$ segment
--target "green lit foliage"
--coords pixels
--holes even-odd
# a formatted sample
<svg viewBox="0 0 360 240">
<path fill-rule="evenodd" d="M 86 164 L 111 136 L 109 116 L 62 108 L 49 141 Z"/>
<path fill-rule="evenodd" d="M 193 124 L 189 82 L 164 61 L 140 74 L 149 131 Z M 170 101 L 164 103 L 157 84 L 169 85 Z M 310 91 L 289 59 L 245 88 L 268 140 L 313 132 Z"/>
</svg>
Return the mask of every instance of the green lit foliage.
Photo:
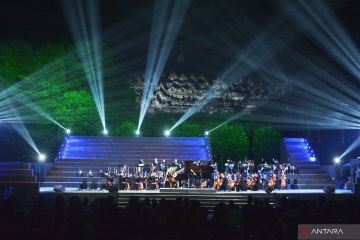
<svg viewBox="0 0 360 240">
<path fill-rule="evenodd" d="M 279 132 L 275 130 L 270 127 L 260 127 L 262 128 L 258 128 L 254 131 L 253 140 L 253 144 L 252 151 L 256 161 L 261 161 L 262 158 L 266 161 L 272 160 L 273 158 L 278 159 L 279 157 L 280 148 L 280 144 L 282 137 Z"/>
<path fill-rule="evenodd" d="M 33 69 L 33 52 L 31 44 L 24 42 L 0 42 L 0 75 L 5 81 L 1 83 L 5 86 L 9 86 L 17 81 L 22 77 L 30 73 Z"/>
<path fill-rule="evenodd" d="M 210 137 L 212 145 L 212 149 L 216 159 L 221 165 L 227 159 L 237 160 L 235 161 L 241 160 L 248 156 L 249 150 L 249 143 L 247 135 L 245 129 L 240 125 L 225 125 L 210 134 Z"/>
<path fill-rule="evenodd" d="M 62 58 L 71 52 L 73 48 L 71 44 L 65 42 L 55 43 L 49 43 L 42 45 L 38 48 L 34 48 L 30 43 L 18 41 L 13 42 L 0 42 L 0 76 L 7 81 L 2 83 L 7 86 L 16 82 L 24 79 L 37 72 L 41 72 L 43 73 L 48 70 L 47 66 L 56 60 Z M 50 74 L 46 77 L 55 76 L 52 74 L 64 73 L 65 66 L 60 63 L 56 63 L 56 71 L 49 71 Z M 49 80 L 47 79 L 37 79 L 40 80 Z"/>
<path fill-rule="evenodd" d="M 45 111 L 49 113 L 50 115 L 64 126 L 71 129 L 73 134 L 80 135 L 98 135 L 101 131 L 101 125 L 93 98 L 92 98 L 91 94 L 86 91 L 67 91 L 60 97 L 56 99 L 49 99 L 47 102 L 47 106 L 44 106 Z"/>
<path fill-rule="evenodd" d="M 54 119 L 64 126 L 71 129 L 73 135 L 100 135 L 102 128 L 93 98 L 89 91 L 83 68 L 73 45 L 66 42 L 48 43 L 34 47 L 31 43 L 21 42 L 0 42 L 0 87 L 7 87 L 22 80 L 29 84 L 22 84 L 18 92 L 29 94 L 30 99 Z M 270 128 L 259 128 L 255 125 L 245 124 L 236 120 L 232 125 L 224 125 L 210 134 L 213 152 L 220 163 L 229 158 L 235 160 L 243 159 L 249 155 L 250 145 L 252 155 L 258 160 L 278 157 L 281 134 Z M 139 104 L 134 105 L 136 97 L 125 76 L 111 75 L 104 76 L 107 125 L 112 136 L 134 136 L 139 112 Z M 185 122 L 172 131 L 172 136 L 195 137 L 202 137 L 205 131 L 213 128 L 232 115 L 230 114 L 218 114 L 210 115 L 199 113 L 190 120 Z M 64 130 L 48 121 L 48 124 L 43 124 L 27 126 L 34 137 L 36 143 L 44 149 L 52 149 L 56 151 L 64 136 Z M 172 126 L 183 114 L 170 114 L 156 110 L 154 114 L 148 114 L 141 128 L 142 136 L 163 136 L 163 131 Z M 104 53 L 103 64 L 104 74 L 109 72 L 104 69 L 113 69 L 115 56 L 112 56 L 111 49 L 107 49 Z"/>
<path fill-rule="evenodd" d="M 202 137 L 204 131 L 199 124 L 187 122 L 185 122 L 173 131 L 175 136 L 188 137 Z"/>
<path fill-rule="evenodd" d="M 112 135 L 117 136 L 129 137 L 133 137 L 135 134 L 137 128 L 135 124 L 132 122 L 128 121 L 124 121 L 113 131 Z"/>
</svg>

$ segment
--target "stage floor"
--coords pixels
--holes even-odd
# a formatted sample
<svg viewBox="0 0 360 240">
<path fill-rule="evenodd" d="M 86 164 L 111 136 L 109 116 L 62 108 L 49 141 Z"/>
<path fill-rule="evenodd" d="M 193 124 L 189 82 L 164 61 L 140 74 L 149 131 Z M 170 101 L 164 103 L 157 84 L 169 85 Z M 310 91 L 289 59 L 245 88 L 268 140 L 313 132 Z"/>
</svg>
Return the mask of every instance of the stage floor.
<svg viewBox="0 0 360 240">
<path fill-rule="evenodd" d="M 77 188 L 66 188 L 66 191 L 62 192 L 54 192 L 52 187 L 42 187 L 40 190 L 40 195 L 52 198 L 59 196 L 68 199 L 74 196 L 79 197 L 82 199 L 87 198 L 91 201 L 95 200 L 96 198 L 113 196 L 118 207 L 126 207 L 130 199 L 135 197 L 142 201 L 146 199 L 159 201 L 162 199 L 171 200 L 175 200 L 178 198 L 200 201 L 202 206 L 211 209 L 219 203 L 223 203 L 228 204 L 230 201 L 239 206 L 247 204 L 248 198 L 251 195 L 254 199 L 263 200 L 267 199 L 270 204 L 276 204 L 280 198 L 287 197 L 285 198 L 310 199 L 315 200 L 322 195 L 335 200 L 335 201 L 354 196 L 351 191 L 337 189 L 335 194 L 325 194 L 322 189 L 309 189 L 287 190 L 276 190 L 271 193 L 267 193 L 263 190 L 255 191 L 231 192 L 217 192 L 211 189 L 169 189 L 163 188 L 159 191 L 147 190 L 138 191 L 132 190 L 121 191 L 110 193 L 106 190 L 80 190 Z"/>
<path fill-rule="evenodd" d="M 173 189 L 173 191 L 166 191 L 166 192 L 150 190 L 144 190 L 140 191 L 134 190 L 118 191 L 118 194 L 130 194 L 128 193 L 134 194 L 138 193 L 142 195 L 147 194 L 152 195 L 150 194 L 168 193 L 175 192 L 173 193 L 196 194 L 205 194 L 204 189 L 183 189 L 179 188 L 180 189 Z M 290 190 L 275 190 L 270 194 L 297 194 L 295 195 L 304 194 L 325 194 L 322 189 L 294 189 Z M 212 192 L 206 191 L 206 194 L 216 194 L 220 195 L 235 194 L 235 195 L 242 194 L 247 195 L 268 194 L 263 190 L 259 190 L 257 191 L 248 191 L 236 192 L 222 191 Z M 74 193 L 78 194 L 81 193 L 85 193 L 90 194 L 88 193 L 99 194 L 108 193 L 108 190 L 80 190 L 77 188 L 66 188 L 65 193 Z M 53 188 L 51 187 L 42 187 L 38 189 L 40 193 L 54 193 Z M 351 190 L 336 189 L 334 194 L 352 194 Z"/>
</svg>

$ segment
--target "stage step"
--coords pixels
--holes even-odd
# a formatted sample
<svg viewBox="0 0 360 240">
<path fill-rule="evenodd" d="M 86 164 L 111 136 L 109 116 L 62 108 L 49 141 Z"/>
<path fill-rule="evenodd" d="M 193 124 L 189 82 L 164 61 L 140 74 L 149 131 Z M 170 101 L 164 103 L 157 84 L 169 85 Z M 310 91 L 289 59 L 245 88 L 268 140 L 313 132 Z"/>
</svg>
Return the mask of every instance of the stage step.
<svg viewBox="0 0 360 240">
<path fill-rule="evenodd" d="M 320 164 L 317 162 L 307 161 L 301 160 L 303 161 L 292 161 L 292 165 L 293 164 L 299 167 L 306 166 L 319 166 L 320 168 Z"/>
<path fill-rule="evenodd" d="M 33 183 L 37 182 L 37 178 L 38 177 L 34 176 L 34 172 L 31 168 L 31 163 L 21 162 L 0 162 L 0 183 L 4 183 L 8 184 L 15 183 L 13 184 L 24 183 Z"/>
<path fill-rule="evenodd" d="M 33 175 L 33 170 L 31 169 L 6 169 L 0 168 L 0 176 L 8 175 L 15 176 L 13 175 L 18 176 L 29 176 Z"/>
<path fill-rule="evenodd" d="M 57 176 L 46 176 L 45 179 L 46 182 L 81 182 L 82 180 L 82 178 L 76 177 L 75 175 L 71 177 Z M 102 178 L 94 176 L 95 177 L 86 177 L 87 181 L 91 182 L 94 178 L 95 179 L 100 182 Z"/>
<path fill-rule="evenodd" d="M 296 165 L 299 171 L 299 174 L 293 175 L 288 175 L 289 179 L 298 179 L 298 187 L 301 189 L 322 189 L 325 185 L 334 183 L 333 182 L 329 175 L 323 173 L 321 168 L 320 163 L 316 158 L 313 150 L 309 142 L 304 138 L 284 138 L 284 142 L 288 155 L 288 159 L 290 163 Z"/>
<path fill-rule="evenodd" d="M 10 176 L 4 175 L 6 176 L 0 176 L 0 182 L 36 182 L 37 180 L 36 176 L 21 176 L 23 175 Z"/>
<path fill-rule="evenodd" d="M 158 138 L 154 137 L 134 138 L 136 137 L 105 137 L 83 136 L 67 136 L 64 140 L 57 158 L 53 166 L 48 172 L 41 186 L 51 186 L 61 184 L 67 187 L 78 186 L 78 179 L 76 175 L 81 169 L 85 175 L 90 169 L 96 177 L 100 170 L 106 171 L 110 167 L 112 173 L 116 167 L 118 171 L 125 163 L 132 169 L 142 159 L 146 163 L 152 163 L 156 157 L 160 162 L 164 159 L 171 162 L 175 159 L 181 160 L 204 161 L 206 162 L 212 160 L 211 146 L 208 138 L 168 137 L 169 138 L 162 137 Z"/>
<path fill-rule="evenodd" d="M 140 159 L 153 160 L 154 158 L 165 159 L 194 160 L 210 161 L 212 155 L 210 145 L 208 138 L 175 138 L 171 137 L 167 138 L 134 138 L 104 137 L 69 136 L 65 139 L 59 154 L 59 159 L 77 159 L 86 160 L 93 159 L 116 160 L 120 162 L 128 161 L 131 162 L 139 161 Z"/>
<path fill-rule="evenodd" d="M 330 185 L 334 185 L 332 184 L 298 184 L 299 189 L 322 189 L 326 186 Z"/>
<path fill-rule="evenodd" d="M 80 184 L 80 183 L 76 181 L 77 182 L 49 182 L 45 181 L 40 183 L 40 187 L 54 187 L 56 185 L 61 185 L 65 186 L 66 189 L 68 187 L 73 188 L 79 188 Z M 97 186 L 100 187 L 101 183 L 102 182 L 97 182 Z M 89 181 L 88 186 L 90 186 L 91 182 L 90 183 Z"/>
<path fill-rule="evenodd" d="M 10 169 L 29 169 L 31 168 L 31 164 L 30 163 L 20 162 L 0 162 L 0 168 L 1 170 Z"/>
<path fill-rule="evenodd" d="M 323 173 L 318 173 L 320 174 L 287 174 L 287 178 L 290 179 L 329 179 L 329 176 L 328 175 Z"/>
<path fill-rule="evenodd" d="M 308 184 L 310 185 L 315 183 L 317 185 L 322 185 L 333 184 L 333 183 L 332 179 L 328 178 L 326 179 L 298 179 L 298 184 Z"/>
<path fill-rule="evenodd" d="M 309 168 L 311 169 L 299 169 L 299 173 L 302 174 L 323 174 L 322 170 L 320 169 L 322 168 L 317 168 L 313 169 Z"/>
</svg>

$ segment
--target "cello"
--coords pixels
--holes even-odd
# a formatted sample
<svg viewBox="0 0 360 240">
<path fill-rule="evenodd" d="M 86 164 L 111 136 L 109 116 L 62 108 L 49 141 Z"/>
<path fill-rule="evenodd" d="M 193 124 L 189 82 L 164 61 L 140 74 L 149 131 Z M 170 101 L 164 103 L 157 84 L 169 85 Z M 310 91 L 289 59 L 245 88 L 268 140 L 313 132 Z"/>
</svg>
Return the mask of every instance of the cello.
<svg viewBox="0 0 360 240">
<path fill-rule="evenodd" d="M 277 179 L 276 174 L 273 174 L 268 184 L 268 187 L 272 190 L 274 190 L 276 183 Z"/>
<path fill-rule="evenodd" d="M 213 188 L 216 190 L 220 190 L 222 185 L 223 185 L 224 181 L 224 176 L 225 175 L 221 174 L 220 175 L 215 181 L 213 185 Z"/>
</svg>

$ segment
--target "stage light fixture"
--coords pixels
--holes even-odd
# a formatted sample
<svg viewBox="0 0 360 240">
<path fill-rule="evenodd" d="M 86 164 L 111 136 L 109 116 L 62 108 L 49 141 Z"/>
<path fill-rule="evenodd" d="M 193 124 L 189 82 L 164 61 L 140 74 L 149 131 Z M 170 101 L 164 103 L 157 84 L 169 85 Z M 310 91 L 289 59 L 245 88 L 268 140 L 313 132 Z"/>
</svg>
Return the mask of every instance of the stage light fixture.
<svg viewBox="0 0 360 240">
<path fill-rule="evenodd" d="M 206 137 L 209 135 L 209 131 L 205 131 L 204 134 Z"/>
<path fill-rule="evenodd" d="M 341 158 L 337 157 L 335 159 L 334 157 L 334 162 L 335 164 L 339 164 L 341 162 Z"/>
<path fill-rule="evenodd" d="M 40 162 L 44 162 L 46 159 L 46 155 L 42 153 L 39 153 L 38 158 L 38 159 Z"/>
<path fill-rule="evenodd" d="M 105 135 L 108 135 L 108 130 L 107 129 L 103 129 L 103 133 L 102 131 L 103 135 L 107 136 Z"/>
<path fill-rule="evenodd" d="M 167 129 L 164 133 L 165 136 L 168 137 L 170 136 L 170 131 L 168 130 Z"/>
<path fill-rule="evenodd" d="M 141 133 L 139 129 L 137 130 L 136 130 L 135 134 L 137 137 L 140 136 Z"/>
<path fill-rule="evenodd" d="M 71 129 L 65 129 L 66 134 L 69 135 L 71 134 Z"/>
</svg>

